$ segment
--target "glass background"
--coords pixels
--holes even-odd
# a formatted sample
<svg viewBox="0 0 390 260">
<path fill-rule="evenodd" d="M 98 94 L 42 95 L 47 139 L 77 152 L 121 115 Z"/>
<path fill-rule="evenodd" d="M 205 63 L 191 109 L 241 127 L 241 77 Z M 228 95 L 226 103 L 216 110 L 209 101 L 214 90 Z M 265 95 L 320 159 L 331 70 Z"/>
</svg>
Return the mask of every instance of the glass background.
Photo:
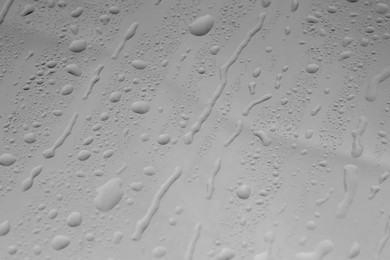
<svg viewBox="0 0 390 260">
<path fill-rule="evenodd" d="M 390 260 L 390 212 L 389 147 L 387 133 L 390 126 L 390 16 L 388 0 L 264 0 L 190 1 L 172 0 L 142 1 L 2 0 L 0 15 L 0 122 L 0 259 L 181 259 L 328 260 L 363 259 Z"/>
</svg>

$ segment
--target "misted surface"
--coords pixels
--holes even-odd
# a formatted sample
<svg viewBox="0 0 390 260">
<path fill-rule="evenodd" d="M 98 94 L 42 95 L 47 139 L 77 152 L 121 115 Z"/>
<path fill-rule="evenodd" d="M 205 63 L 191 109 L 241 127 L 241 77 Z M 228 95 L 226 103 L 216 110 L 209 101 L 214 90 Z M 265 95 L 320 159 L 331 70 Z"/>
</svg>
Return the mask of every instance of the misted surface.
<svg viewBox="0 0 390 260">
<path fill-rule="evenodd" d="M 175 0 L 98 0 L 1 0 L 0 8 L 0 259 L 95 260 L 154 259 L 215 260 L 305 260 L 390 259 L 390 171 L 388 135 L 390 127 L 390 0 L 229 0 L 225 1 Z"/>
</svg>

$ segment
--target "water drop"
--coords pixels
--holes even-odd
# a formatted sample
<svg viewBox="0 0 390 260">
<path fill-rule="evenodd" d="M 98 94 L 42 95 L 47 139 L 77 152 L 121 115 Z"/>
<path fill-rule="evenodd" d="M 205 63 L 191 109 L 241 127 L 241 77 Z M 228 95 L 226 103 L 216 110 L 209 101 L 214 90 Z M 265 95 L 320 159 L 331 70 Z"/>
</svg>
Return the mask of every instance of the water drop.
<svg viewBox="0 0 390 260">
<path fill-rule="evenodd" d="M 213 16 L 209 15 L 205 15 L 198 18 L 193 22 L 189 25 L 189 30 L 192 35 L 197 36 L 202 36 L 207 34 L 212 28 L 215 22 L 215 18 Z"/>
</svg>

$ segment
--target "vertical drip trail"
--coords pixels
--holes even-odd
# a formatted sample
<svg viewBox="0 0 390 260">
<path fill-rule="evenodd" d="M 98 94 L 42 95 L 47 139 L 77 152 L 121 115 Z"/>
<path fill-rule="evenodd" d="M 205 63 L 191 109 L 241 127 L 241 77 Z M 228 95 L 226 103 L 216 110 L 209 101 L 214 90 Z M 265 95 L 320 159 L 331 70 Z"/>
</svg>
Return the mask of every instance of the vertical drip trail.
<svg viewBox="0 0 390 260">
<path fill-rule="evenodd" d="M 269 93 L 267 94 L 261 98 L 257 100 L 252 101 L 243 111 L 242 114 L 244 116 L 248 116 L 250 111 L 254 106 L 262 103 L 272 98 L 272 95 Z"/>
<path fill-rule="evenodd" d="M 390 77 L 390 66 L 389 66 L 385 68 L 379 73 L 372 78 L 367 89 L 366 95 L 365 97 L 367 101 L 371 102 L 375 101 L 378 95 L 378 93 L 379 85 L 388 78 Z"/>
<path fill-rule="evenodd" d="M 139 24 L 138 22 L 134 22 L 128 29 L 124 35 L 122 40 L 121 41 L 118 45 L 111 57 L 113 60 L 117 59 L 120 53 L 125 46 L 125 43 L 135 35 L 137 29 Z"/>
<path fill-rule="evenodd" d="M 136 227 L 132 237 L 133 240 L 137 241 L 141 239 L 143 233 L 149 225 L 153 217 L 156 213 L 160 205 L 161 200 L 174 182 L 182 175 L 182 170 L 180 167 L 176 167 L 176 168 L 173 174 L 167 179 L 165 183 L 162 184 L 154 196 L 152 201 L 146 213 L 143 218 L 142 218 L 136 223 Z"/>
<path fill-rule="evenodd" d="M 220 171 L 221 165 L 221 159 L 219 158 L 215 161 L 214 168 L 212 175 L 208 181 L 207 182 L 207 194 L 206 198 L 209 200 L 212 199 L 214 192 L 215 188 L 214 184 L 215 182 L 215 178 L 219 171 Z"/>
<path fill-rule="evenodd" d="M 83 100 L 87 100 L 89 95 L 92 93 L 92 90 L 94 86 L 100 79 L 100 74 L 104 67 L 104 66 L 105 65 L 101 64 L 95 69 L 94 74 L 94 75 L 90 81 L 88 88 L 84 94 L 82 98 Z"/>
<path fill-rule="evenodd" d="M 52 147 L 49 148 L 44 151 L 43 154 L 44 158 L 48 159 L 54 157 L 56 149 L 57 149 L 65 142 L 66 138 L 70 135 L 75 124 L 79 114 L 77 113 L 78 112 L 74 113 L 67 126 L 63 133 L 61 135 L 55 142 Z"/>
<path fill-rule="evenodd" d="M 8 12 L 14 1 L 15 0 L 6 0 L 6 1 L 3 5 L 0 11 L 0 25 L 2 24 Z"/>
<path fill-rule="evenodd" d="M 198 222 L 195 226 L 194 230 L 194 234 L 187 248 L 187 250 L 185 256 L 185 260 L 192 260 L 193 258 L 194 253 L 197 242 L 199 239 L 201 233 L 202 225 L 199 223 Z"/>
<path fill-rule="evenodd" d="M 345 194 L 343 200 L 340 201 L 337 207 L 337 210 L 335 214 L 336 217 L 341 219 L 346 217 L 350 207 L 355 197 L 356 191 L 357 193 L 358 179 L 358 167 L 354 165 L 350 164 L 352 165 L 345 165 L 344 170 L 344 184 Z"/>
<path fill-rule="evenodd" d="M 359 122 L 357 128 L 352 131 L 351 134 L 353 138 L 351 154 L 352 157 L 357 158 L 361 156 L 364 150 L 364 146 L 361 143 L 361 138 L 365 131 L 367 127 L 368 121 L 367 117 L 363 116 L 362 115 L 359 119 Z"/>
<path fill-rule="evenodd" d="M 222 81 L 220 83 L 217 87 L 215 92 L 212 96 L 207 103 L 206 107 L 203 111 L 198 117 L 191 127 L 189 132 L 184 135 L 184 144 L 191 144 L 196 133 L 199 132 L 203 124 L 208 118 L 211 113 L 214 106 L 221 95 L 222 95 L 223 91 L 227 84 L 227 76 L 229 68 L 234 64 L 243 50 L 248 44 L 253 36 L 262 28 L 266 14 L 267 13 L 261 13 L 258 18 L 258 21 L 255 27 L 250 30 L 247 34 L 245 38 L 238 46 L 235 50 L 232 55 L 227 62 L 220 67 L 220 77 Z"/>
<path fill-rule="evenodd" d="M 241 120 L 238 120 L 236 126 L 235 130 L 233 132 L 228 139 L 224 142 L 224 146 L 226 147 L 230 145 L 240 134 L 242 130 L 243 124 Z"/>
<path fill-rule="evenodd" d="M 388 217 L 385 228 L 384 232 L 384 236 L 380 239 L 377 250 L 374 257 L 374 260 L 380 260 L 383 250 L 385 247 L 389 239 L 390 235 L 390 215 L 388 215 Z"/>
</svg>

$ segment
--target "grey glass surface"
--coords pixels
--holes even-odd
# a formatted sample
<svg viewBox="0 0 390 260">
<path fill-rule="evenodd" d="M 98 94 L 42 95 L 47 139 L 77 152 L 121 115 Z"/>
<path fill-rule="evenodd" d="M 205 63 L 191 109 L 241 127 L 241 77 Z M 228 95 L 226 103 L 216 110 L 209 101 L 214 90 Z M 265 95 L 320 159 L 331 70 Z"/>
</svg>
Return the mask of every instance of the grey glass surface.
<svg viewBox="0 0 390 260">
<path fill-rule="evenodd" d="M 156 0 L 140 1 L 7 0 L 0 2 L 0 141 L 0 259 L 75 259 L 117 260 L 132 259 L 303 260 L 390 259 L 390 179 L 390 155 L 387 135 L 390 124 L 390 16 L 388 0 L 278 0 L 206 1 Z"/>
</svg>

